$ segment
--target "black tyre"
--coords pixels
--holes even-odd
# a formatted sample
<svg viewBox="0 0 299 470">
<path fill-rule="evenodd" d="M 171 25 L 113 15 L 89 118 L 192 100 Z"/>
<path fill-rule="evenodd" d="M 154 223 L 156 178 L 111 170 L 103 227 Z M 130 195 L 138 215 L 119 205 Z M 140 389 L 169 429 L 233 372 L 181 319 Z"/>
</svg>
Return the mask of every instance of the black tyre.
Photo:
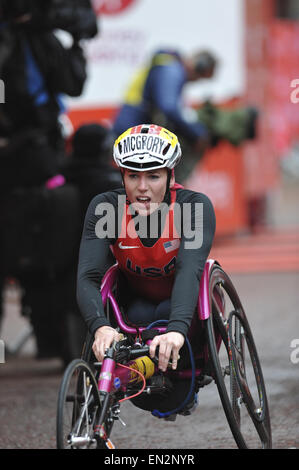
<svg viewBox="0 0 299 470">
<path fill-rule="evenodd" d="M 91 368 L 93 368 L 93 364 L 97 361 L 93 352 L 92 347 L 94 340 L 94 336 L 93 336 L 88 332 L 85 339 L 81 356 L 81 359 L 88 363 Z"/>
<path fill-rule="evenodd" d="M 70 363 L 65 372 L 62 380 L 58 396 L 56 429 L 57 441 L 57 449 L 93 448 L 97 448 L 97 442 L 95 438 L 95 428 L 100 408 L 100 399 L 95 378 L 92 371 L 86 362 L 80 359 L 75 359 Z"/>
<path fill-rule="evenodd" d="M 114 446 L 110 438 L 114 422 L 119 419 L 119 414 L 120 404 L 114 395 L 109 393 L 100 395 L 100 407 L 98 413 L 96 430 L 97 429 L 96 437 L 97 441 L 97 448 L 108 449 L 106 448 L 113 449 Z M 100 375 L 101 366 L 98 362 L 93 352 L 92 347 L 95 337 L 88 332 L 84 344 L 82 354 L 82 360 L 88 363 L 90 369 L 93 373 L 97 381 Z"/>
<path fill-rule="evenodd" d="M 271 448 L 272 444 L 269 408 L 265 385 L 260 361 L 252 334 L 247 318 L 241 311 L 231 311 L 229 318 L 229 343 L 234 371 L 234 376 L 237 380 L 238 387 L 240 392 L 241 405 L 245 406 L 244 414 L 247 412 L 248 421 L 251 421 L 260 440 L 262 448 Z M 233 326 L 236 321 L 239 325 L 240 335 L 241 341 L 238 342 L 233 334 Z"/>
<path fill-rule="evenodd" d="M 237 293 L 231 281 L 225 272 L 219 267 L 215 265 L 210 273 L 209 292 L 212 309 L 210 316 L 206 321 L 206 327 L 209 355 L 212 375 L 216 383 L 224 411 L 234 438 L 239 448 L 271 448 L 272 444 L 269 410 L 265 386 L 260 362 L 248 321 Z"/>
</svg>

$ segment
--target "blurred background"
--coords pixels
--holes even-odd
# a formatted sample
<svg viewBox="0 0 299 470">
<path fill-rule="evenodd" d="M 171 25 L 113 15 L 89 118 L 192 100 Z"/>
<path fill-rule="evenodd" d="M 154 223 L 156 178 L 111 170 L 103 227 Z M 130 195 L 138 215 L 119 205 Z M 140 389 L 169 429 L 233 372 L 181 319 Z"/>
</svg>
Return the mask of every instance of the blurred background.
<svg viewBox="0 0 299 470">
<path fill-rule="evenodd" d="M 25 31 L 14 26 L 11 36 L 31 33 L 32 37 L 54 32 L 66 51 L 72 51 L 73 82 L 58 75 L 54 90 L 61 91 L 59 98 L 63 103 L 52 122 L 60 127 L 60 144 L 50 148 L 41 146 L 46 169 L 39 173 L 40 164 L 31 159 L 21 171 L 19 153 L 12 169 L 13 183 L 2 172 L 2 212 L 3 242 L 4 286 L 12 287 L 20 283 L 23 288 L 22 314 L 33 322 L 36 335 L 40 335 L 40 356 L 65 356 L 67 362 L 70 353 L 42 346 L 44 339 L 54 327 L 44 321 L 44 328 L 40 328 L 45 296 L 52 301 L 54 310 L 59 312 L 46 314 L 62 323 L 67 311 L 75 311 L 74 289 L 77 253 L 85 209 L 93 195 L 118 186 L 120 182 L 110 166 L 112 139 L 107 138 L 122 104 L 128 87 L 136 72 L 148 62 L 157 49 L 173 50 L 187 56 L 199 50 L 209 50 L 217 59 L 217 68 L 212 78 L 186 83 L 181 98 L 184 116 L 190 123 L 202 118 L 211 132 L 218 132 L 216 144 L 206 149 L 201 156 L 185 148 L 185 157 L 192 153 L 192 164 L 183 181 L 185 187 L 206 193 L 214 204 L 217 220 L 216 239 L 211 255 L 219 260 L 229 272 L 247 272 L 287 270 L 297 271 L 299 267 L 299 243 L 298 239 L 299 213 L 297 206 L 299 191 L 299 8 L 297 0 L 230 0 L 224 3 L 218 0 L 204 1 L 190 0 L 186 9 L 171 0 L 164 0 L 154 9 L 151 0 L 95 0 L 91 2 L 46 1 L 49 19 L 36 26 L 39 19 L 39 8 L 33 0 L 19 1 L 13 8 L 3 0 L 3 18 L 11 21 L 29 11 L 33 19 Z M 55 214 L 51 228 L 43 222 L 33 230 L 30 217 L 40 221 L 46 206 L 35 201 L 48 198 L 44 192 L 38 194 L 41 183 L 62 172 L 67 181 L 53 185 L 50 204 Z M 1 107 L 3 116 L 15 98 L 17 85 L 12 90 L 6 85 L 6 101 Z M 245 114 L 247 109 L 254 109 L 257 114 L 250 130 L 246 129 Z M 27 127 L 29 109 L 25 109 L 23 122 L 17 123 L 22 133 Z M 54 338 L 69 336 L 67 325 L 52 334 Z M 82 327 L 77 313 L 65 322 L 73 330 L 74 317 L 81 332 Z M 4 33 L 2 39 L 2 76 L 5 76 L 5 41 Z M 212 107 L 214 114 L 208 115 L 200 114 L 206 106 Z M 10 134 L 12 142 L 19 139 L 19 130 Z M 40 116 L 33 127 L 41 134 Z M 36 291 L 37 279 L 43 277 L 44 281 Z M 19 230 L 23 231 L 25 241 L 21 244 Z M 26 196 L 15 193 L 26 187 Z M 48 161 L 56 163 L 48 172 Z M 22 208 L 25 215 L 13 216 Z M 57 73 L 53 65 L 50 74 Z M 25 177 L 29 167 L 30 177 Z"/>
<path fill-rule="evenodd" d="M 216 247 L 221 243 L 221 252 L 217 248 L 212 254 L 219 256 L 227 269 L 293 269 L 298 270 L 298 239 L 299 213 L 297 209 L 299 194 L 299 69 L 298 59 L 299 37 L 299 3 L 295 0 L 231 0 L 227 3 L 213 0 L 207 4 L 193 0 L 188 8 L 180 8 L 170 0 L 163 1 L 155 10 L 149 0 L 107 1 L 92 2 L 99 16 L 100 34 L 86 45 L 89 73 L 84 92 L 79 98 L 69 100 L 69 118 L 75 128 L 87 120 L 99 120 L 108 126 L 112 126 L 133 74 L 160 48 L 171 48 L 187 54 L 202 49 L 211 51 L 218 58 L 218 66 L 212 79 L 189 83 L 184 87 L 183 102 L 187 118 L 194 119 L 193 110 L 200 110 L 206 101 L 227 112 L 253 106 L 258 112 L 253 139 L 247 137 L 238 117 L 226 121 L 223 126 L 227 125 L 226 139 L 220 139 L 217 146 L 207 150 L 184 183 L 185 187 L 207 193 L 213 202 L 217 216 Z M 235 259 L 231 243 L 243 246 L 244 251 Z M 275 255 L 269 249 L 267 236 L 271 232 Z M 245 252 L 251 246 L 250 253 Z"/>
<path fill-rule="evenodd" d="M 2 317 L 0 335 L 6 346 L 6 359 L 28 355 L 41 359 L 58 357 L 65 363 L 79 352 L 85 333 L 74 297 L 74 284 L 78 247 L 85 209 L 94 194 L 118 186 L 119 182 L 111 164 L 111 131 L 133 76 L 152 56 L 157 49 L 172 49 L 188 55 L 198 50 L 208 50 L 218 58 L 217 70 L 212 78 L 186 84 L 182 96 L 182 107 L 185 119 L 191 123 L 206 119 L 206 125 L 216 139 L 200 156 L 186 146 L 186 154 L 191 155 L 192 165 L 184 179 L 184 186 L 207 194 L 215 206 L 217 224 L 215 243 L 211 253 L 233 277 L 245 300 L 258 317 L 261 311 L 270 322 L 270 308 L 278 322 L 267 333 L 269 338 L 278 334 L 282 310 L 289 322 L 280 341 L 285 359 L 282 368 L 289 367 L 291 377 L 295 370 L 289 359 L 290 341 L 299 336 L 299 327 L 296 312 L 298 308 L 299 236 L 299 0 L 190 0 L 185 4 L 177 0 L 100 0 L 68 2 L 53 0 L 45 3 L 54 5 L 59 14 L 50 16 L 51 22 L 29 29 L 38 35 L 43 31 L 53 31 L 62 45 L 73 53 L 70 69 L 77 82 L 65 81 L 65 86 L 50 85 L 50 95 L 57 92 L 63 104 L 54 117 L 60 128 L 59 152 L 62 156 L 55 168 L 26 183 L 29 211 L 24 219 L 18 217 L 22 232 L 29 236 L 24 258 L 21 252 L 9 257 L 20 238 L 20 225 L 16 226 L 11 216 L 24 213 L 20 201 L 24 203 L 23 183 L 6 188 L 7 178 L 2 177 L 2 215 L 1 226 L 3 271 L 1 275 L 3 288 Z M 46 187 L 51 193 L 39 192 L 38 200 L 50 201 L 51 211 L 60 217 L 54 220 L 52 228 L 42 225 L 27 234 L 26 229 L 31 216 L 36 220 L 44 208 L 36 207 L 36 191 Z M 36 257 L 36 235 L 46 243 L 37 248 L 57 255 L 50 265 L 39 256 L 42 267 L 27 261 Z M 91 7 L 94 12 L 79 29 L 72 28 L 72 13 Z M 2 28 L 0 46 L 0 77 L 5 81 L 5 61 L 10 49 L 3 49 L 5 36 Z M 5 101 L 1 106 L 0 118 L 5 114 L 13 93 L 5 86 Z M 270 383 L 274 373 L 274 358 L 278 364 L 277 354 L 266 341 L 269 351 L 262 350 L 266 355 L 272 353 L 273 367 L 269 373 Z M 6 138 L 14 139 L 14 132 L 5 134 L 1 126 L 1 152 Z M 263 343 L 263 323 L 257 318 L 258 340 Z M 61 22 L 61 9 L 67 6 L 71 13 L 65 22 Z M 62 62 L 56 61 L 57 70 L 70 58 L 61 54 Z M 254 110 L 251 127 L 247 125 L 248 110 Z M 274 302 L 275 291 L 280 293 L 280 303 Z M 51 234 L 51 241 L 46 241 L 45 234 Z M 297 437 L 288 445 L 297 445 Z M 51 75 L 57 71 L 52 63 Z M 34 193 L 31 199 L 28 195 L 28 189 Z M 63 179 L 53 182 L 57 175 Z"/>
<path fill-rule="evenodd" d="M 186 110 L 197 109 L 207 100 L 222 108 L 236 109 L 246 105 L 256 107 L 259 113 L 256 138 L 250 141 L 245 139 L 240 146 L 229 145 L 227 141 L 216 148 L 209 151 L 190 177 L 186 186 L 205 192 L 212 198 L 217 214 L 217 235 L 239 233 L 265 226 L 298 225 L 295 207 L 298 183 L 298 148 L 299 118 L 297 103 L 299 99 L 298 65 L 299 30 L 298 21 L 298 2 L 294 0 L 235 1 L 231 0 L 227 4 L 214 0 L 207 5 L 202 2 L 191 1 L 190 6 L 179 11 L 171 0 L 164 0 L 157 10 L 147 0 L 94 2 L 94 6 L 99 16 L 99 35 L 85 46 L 88 59 L 88 77 L 83 94 L 79 98 L 69 99 L 69 117 L 74 128 L 87 121 L 97 120 L 111 126 L 133 74 L 151 55 L 156 49 L 169 47 L 187 53 L 200 49 L 207 49 L 213 52 L 220 61 L 213 79 L 188 84 L 184 90 L 184 104 Z"/>
</svg>

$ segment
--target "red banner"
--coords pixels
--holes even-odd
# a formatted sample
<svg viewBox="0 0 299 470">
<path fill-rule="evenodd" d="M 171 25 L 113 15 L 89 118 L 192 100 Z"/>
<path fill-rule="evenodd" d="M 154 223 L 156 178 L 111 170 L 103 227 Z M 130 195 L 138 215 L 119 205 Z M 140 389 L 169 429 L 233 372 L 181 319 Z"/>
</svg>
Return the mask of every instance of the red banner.
<svg viewBox="0 0 299 470">
<path fill-rule="evenodd" d="M 94 9 L 98 16 L 99 15 L 113 15 L 121 13 L 134 3 L 137 1 L 135 0 L 92 0 L 92 4 Z"/>
<path fill-rule="evenodd" d="M 210 199 L 214 206 L 216 217 L 216 235 L 229 235 L 241 232 L 247 227 L 247 216 L 246 201 L 244 195 L 244 181 L 242 155 L 241 149 L 237 148 L 226 142 L 222 141 L 218 146 L 207 151 L 202 161 L 196 167 L 192 175 L 184 185 L 186 188 L 206 194 Z"/>
<path fill-rule="evenodd" d="M 269 110 L 271 130 L 274 145 L 277 152 L 282 156 L 286 154 L 292 147 L 294 143 L 299 141 L 299 105 L 298 101 L 299 75 L 299 22 L 276 20 L 270 27 L 271 47 L 269 48 L 270 70 L 269 93 L 271 98 L 269 101 Z"/>
<path fill-rule="evenodd" d="M 258 138 L 253 142 L 246 145 L 243 152 L 246 178 L 245 183 L 245 188 L 248 198 L 263 196 L 271 188 L 276 187 L 279 177 L 278 157 L 275 148 L 271 126 L 270 104 L 272 99 L 269 90 L 271 76 L 269 50 L 271 46 L 270 27 L 274 18 L 274 4 L 273 0 L 247 0 L 245 13 L 246 17 L 246 25 L 245 48 L 246 57 L 247 89 L 245 98 L 245 102 L 258 107 L 260 112 L 258 134 Z"/>
</svg>

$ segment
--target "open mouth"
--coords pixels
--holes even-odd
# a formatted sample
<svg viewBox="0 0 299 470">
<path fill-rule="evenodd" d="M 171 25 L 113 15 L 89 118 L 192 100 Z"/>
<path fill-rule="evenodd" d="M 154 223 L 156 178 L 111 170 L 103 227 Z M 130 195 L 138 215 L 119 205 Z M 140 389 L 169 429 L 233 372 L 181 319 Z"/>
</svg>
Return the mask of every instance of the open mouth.
<svg viewBox="0 0 299 470">
<path fill-rule="evenodd" d="M 147 212 L 151 210 L 151 199 L 150 197 L 142 196 L 138 196 L 140 197 L 136 197 L 136 201 L 135 202 L 137 211 L 138 210 L 146 210 Z"/>
<path fill-rule="evenodd" d="M 136 200 L 137 198 L 137 202 L 144 203 L 150 203 L 151 199 L 148 197 L 137 197 Z"/>
</svg>

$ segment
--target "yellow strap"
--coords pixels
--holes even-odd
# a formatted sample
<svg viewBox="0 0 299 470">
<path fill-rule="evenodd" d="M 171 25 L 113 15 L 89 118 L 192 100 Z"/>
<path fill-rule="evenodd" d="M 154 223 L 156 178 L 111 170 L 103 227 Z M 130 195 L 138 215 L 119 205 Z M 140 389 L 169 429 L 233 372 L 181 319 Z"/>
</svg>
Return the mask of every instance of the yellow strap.
<svg viewBox="0 0 299 470">
<path fill-rule="evenodd" d="M 161 53 L 155 55 L 152 60 L 150 65 L 143 68 L 137 71 L 137 72 L 133 78 L 131 83 L 125 95 L 124 100 L 126 104 L 134 105 L 138 105 L 142 100 L 143 91 L 147 77 L 152 67 L 162 65 L 166 65 L 176 59 L 172 54 Z"/>
<path fill-rule="evenodd" d="M 146 80 L 151 67 L 145 67 L 143 68 L 137 72 L 130 85 L 125 96 L 125 102 L 126 104 L 135 105 L 139 104 L 141 102 L 142 98 L 143 91 Z"/>
<path fill-rule="evenodd" d="M 177 57 L 172 54 L 166 53 L 161 53 L 154 55 L 151 64 L 152 68 L 153 66 L 166 65 L 174 61 L 175 60 L 177 60 Z"/>
</svg>

